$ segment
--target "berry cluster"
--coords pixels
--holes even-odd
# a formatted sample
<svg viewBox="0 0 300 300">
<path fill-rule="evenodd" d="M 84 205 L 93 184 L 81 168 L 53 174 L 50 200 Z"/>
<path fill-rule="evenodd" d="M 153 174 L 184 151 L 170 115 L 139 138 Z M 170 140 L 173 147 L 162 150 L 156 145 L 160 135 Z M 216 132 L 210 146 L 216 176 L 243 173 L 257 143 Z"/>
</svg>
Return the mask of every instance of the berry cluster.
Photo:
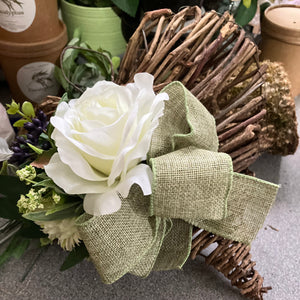
<svg viewBox="0 0 300 300">
<path fill-rule="evenodd" d="M 44 150 L 48 150 L 51 146 L 48 141 L 40 141 L 40 135 L 46 130 L 48 123 L 47 118 L 43 111 L 40 110 L 36 115 L 36 117 L 32 119 L 32 122 L 25 123 L 23 127 L 28 131 L 27 135 L 17 136 L 15 141 L 13 143 L 11 149 L 14 153 L 8 162 L 20 165 L 26 161 L 29 157 L 33 159 L 36 154 L 28 145 L 29 144 L 40 147 Z"/>
</svg>

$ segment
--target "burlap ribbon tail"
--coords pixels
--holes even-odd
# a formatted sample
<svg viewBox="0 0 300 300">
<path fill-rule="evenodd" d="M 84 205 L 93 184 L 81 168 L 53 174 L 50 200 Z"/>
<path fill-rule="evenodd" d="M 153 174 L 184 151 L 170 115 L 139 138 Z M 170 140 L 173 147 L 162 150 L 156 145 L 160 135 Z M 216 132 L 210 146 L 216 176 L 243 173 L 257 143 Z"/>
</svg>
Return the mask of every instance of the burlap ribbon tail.
<svg viewBox="0 0 300 300">
<path fill-rule="evenodd" d="M 145 278 L 153 270 L 181 269 L 190 254 L 193 225 L 229 239 L 250 244 L 261 227 L 277 193 L 278 186 L 255 178 L 233 172 L 231 157 L 224 153 L 218 153 L 218 140 L 214 118 L 198 100 L 179 82 L 173 82 L 162 91 L 169 94 L 170 99 L 166 101 L 164 113 L 153 135 L 150 150 L 148 154 L 148 163 L 152 168 L 154 175 L 153 194 L 145 197 L 137 184 L 132 187 L 128 198 L 122 200 L 122 208 L 114 214 L 95 217 L 85 214 L 78 218 L 77 222 L 80 234 L 104 283 L 113 283 L 128 272 Z"/>
</svg>

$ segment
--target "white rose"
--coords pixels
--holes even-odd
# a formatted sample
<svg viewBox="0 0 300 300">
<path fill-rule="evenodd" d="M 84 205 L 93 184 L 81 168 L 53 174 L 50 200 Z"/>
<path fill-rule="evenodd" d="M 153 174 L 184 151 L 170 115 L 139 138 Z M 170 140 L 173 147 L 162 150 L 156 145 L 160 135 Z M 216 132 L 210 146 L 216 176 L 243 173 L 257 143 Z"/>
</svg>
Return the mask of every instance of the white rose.
<svg viewBox="0 0 300 300">
<path fill-rule="evenodd" d="M 6 140 L 4 138 L 0 137 L 0 162 L 7 160 L 12 156 L 13 152 L 10 150 Z"/>
<path fill-rule="evenodd" d="M 79 99 L 72 99 L 69 103 L 63 102 L 58 105 L 55 116 L 51 118 L 51 124 L 55 127 L 52 137 L 56 144 L 58 152 L 53 155 L 49 163 L 45 168 L 47 175 L 68 194 L 86 194 L 84 200 L 84 208 L 87 213 L 94 215 L 110 214 L 118 210 L 121 206 L 119 194 L 126 198 L 132 185 L 136 183 L 140 186 L 145 196 L 151 194 L 152 170 L 147 164 L 138 164 L 145 159 L 150 146 L 151 138 L 154 130 L 158 125 L 158 120 L 163 114 L 164 100 L 168 100 L 168 95 L 164 93 L 156 95 L 153 90 L 153 76 L 144 72 L 135 76 L 134 82 L 122 87 L 112 82 L 102 81 L 96 83 L 93 87 L 86 90 Z"/>
</svg>

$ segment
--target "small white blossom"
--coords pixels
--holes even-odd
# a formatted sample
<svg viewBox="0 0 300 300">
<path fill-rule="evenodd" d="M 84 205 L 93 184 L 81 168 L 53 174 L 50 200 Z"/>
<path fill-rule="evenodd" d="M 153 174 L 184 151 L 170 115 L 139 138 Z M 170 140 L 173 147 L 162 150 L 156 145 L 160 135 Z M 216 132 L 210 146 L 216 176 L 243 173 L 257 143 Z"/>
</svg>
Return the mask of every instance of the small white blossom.
<svg viewBox="0 0 300 300">
<path fill-rule="evenodd" d="M 17 207 L 19 208 L 20 213 L 27 213 L 35 211 L 37 209 L 42 209 L 44 208 L 43 199 L 42 195 L 38 192 L 40 191 L 36 192 L 34 189 L 30 189 L 30 191 L 25 195 L 27 196 L 21 195 L 20 198 L 17 203 Z"/>
<path fill-rule="evenodd" d="M 30 165 L 26 165 L 24 168 L 17 171 L 16 172 L 17 175 L 21 181 L 26 181 L 26 182 L 26 183 L 26 184 L 30 184 L 30 182 L 27 182 L 27 181 L 32 181 L 36 176 L 36 171 L 34 167 Z"/>
<path fill-rule="evenodd" d="M 56 193 L 54 190 L 52 193 L 52 200 L 53 200 L 55 204 L 59 203 L 61 199 L 61 196 Z"/>
<path fill-rule="evenodd" d="M 48 238 L 52 241 L 56 239 L 58 240 L 58 244 L 65 250 L 70 251 L 72 251 L 73 248 L 80 243 L 80 236 L 77 227 L 75 223 L 76 217 L 72 218 L 70 218 L 59 220 L 48 221 L 40 222 L 34 222 L 37 224 L 41 227 L 43 232 L 48 235 Z"/>
</svg>

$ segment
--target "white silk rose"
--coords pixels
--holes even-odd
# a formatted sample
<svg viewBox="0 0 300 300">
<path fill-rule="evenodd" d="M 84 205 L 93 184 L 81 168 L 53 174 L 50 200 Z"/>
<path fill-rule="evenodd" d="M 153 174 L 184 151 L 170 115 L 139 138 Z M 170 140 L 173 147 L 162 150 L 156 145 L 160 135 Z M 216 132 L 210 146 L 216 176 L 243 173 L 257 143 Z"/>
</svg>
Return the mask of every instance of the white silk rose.
<svg viewBox="0 0 300 300">
<path fill-rule="evenodd" d="M 130 188 L 136 182 L 141 188 L 144 195 L 151 195 L 152 171 L 148 165 L 139 163 L 146 159 L 154 129 L 158 126 L 159 118 L 163 115 L 164 101 L 169 99 L 166 93 L 155 94 L 153 90 L 153 76 L 147 73 L 135 74 L 134 83 L 130 83 L 125 86 L 120 86 L 112 82 L 102 81 L 96 83 L 92 88 L 88 88 L 79 98 L 60 103 L 55 114 L 50 121 L 55 128 L 51 136 L 56 143 L 57 151 L 51 158 L 49 163 L 45 168 L 46 174 L 60 187 L 68 194 L 85 194 L 83 206 L 86 212 L 93 215 L 101 215 L 113 213 L 121 208 L 120 194 L 124 199 L 128 196 Z"/>
</svg>

